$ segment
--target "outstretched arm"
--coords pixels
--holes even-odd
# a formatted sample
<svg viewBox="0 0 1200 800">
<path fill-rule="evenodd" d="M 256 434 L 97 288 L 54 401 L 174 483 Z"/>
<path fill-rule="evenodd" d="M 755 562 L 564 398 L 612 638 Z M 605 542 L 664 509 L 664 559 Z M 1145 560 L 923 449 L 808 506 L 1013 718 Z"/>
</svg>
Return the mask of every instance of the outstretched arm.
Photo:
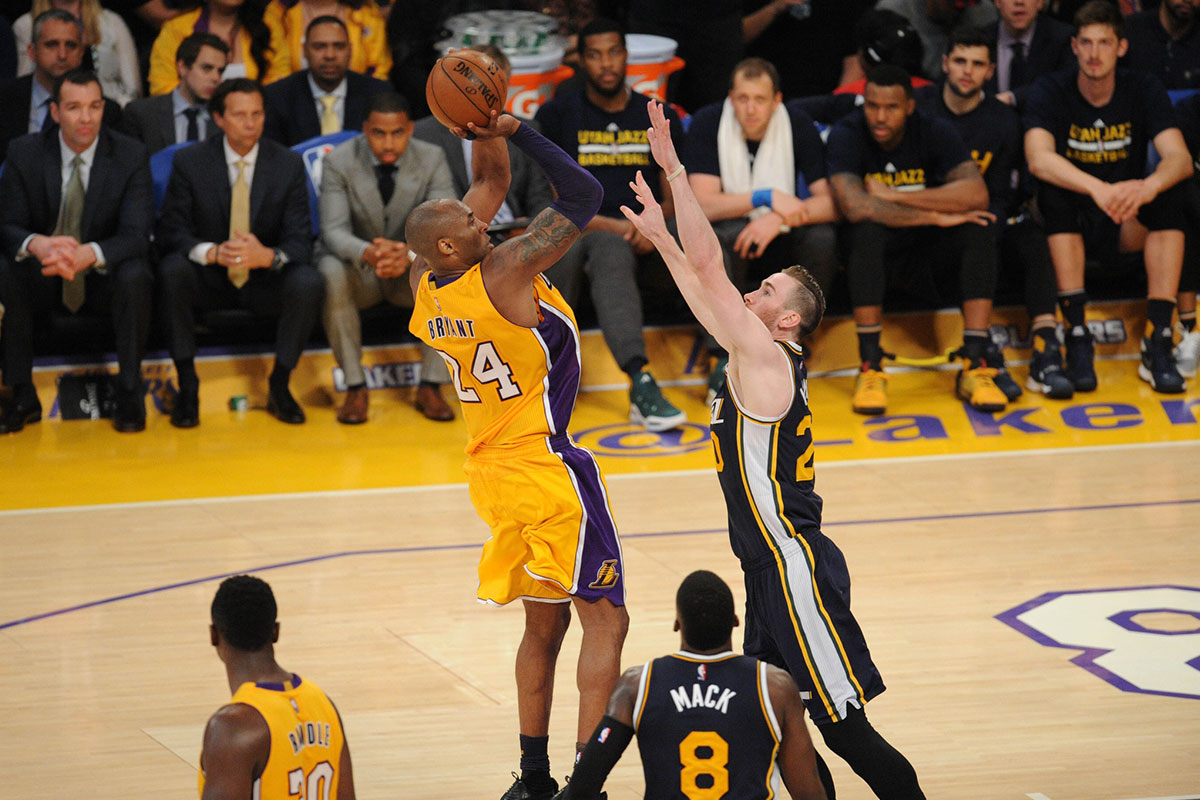
<svg viewBox="0 0 1200 800">
<path fill-rule="evenodd" d="M 712 228 L 682 171 L 661 106 L 653 100 L 648 104 L 652 127 L 648 133 L 652 154 L 670 178 L 682 254 L 666 229 L 661 210 L 640 173 L 633 187 L 644 210 L 640 215 L 625 207 L 621 210 L 660 251 L 690 308 L 704 326 L 730 354 L 730 372 L 739 396 L 752 412 L 773 416 L 782 412 L 790 401 L 791 373 L 784 356 L 764 323 L 748 308 L 742 295 L 726 275 L 721 247 Z"/>
</svg>

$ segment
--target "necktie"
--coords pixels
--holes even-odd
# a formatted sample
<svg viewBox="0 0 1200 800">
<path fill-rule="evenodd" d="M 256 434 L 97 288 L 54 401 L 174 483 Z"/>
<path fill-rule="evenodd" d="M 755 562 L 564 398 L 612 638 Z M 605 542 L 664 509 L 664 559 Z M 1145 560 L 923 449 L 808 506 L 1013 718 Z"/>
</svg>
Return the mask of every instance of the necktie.
<svg viewBox="0 0 1200 800">
<path fill-rule="evenodd" d="M 1025 77 L 1026 69 L 1025 46 L 1023 42 L 1015 42 L 1010 45 L 1012 55 L 1009 66 L 1009 74 L 1008 87 L 1009 91 L 1013 91 L 1024 86 L 1026 82 Z"/>
<path fill-rule="evenodd" d="M 199 127 L 198 122 L 199 108 L 195 107 L 185 108 L 183 112 L 187 119 L 186 141 L 199 141 Z"/>
<path fill-rule="evenodd" d="M 249 187 L 245 179 L 244 170 L 247 165 L 246 161 L 240 159 L 236 162 L 237 170 L 237 175 L 232 188 L 231 196 L 229 238 L 232 239 L 237 232 L 250 232 L 250 210 Z M 249 271 L 248 267 L 232 267 L 228 269 L 228 277 L 235 287 L 240 288 L 248 281 Z"/>
<path fill-rule="evenodd" d="M 326 135 L 339 132 L 341 129 L 341 122 L 334 108 L 338 98 L 334 95 L 326 94 L 318 98 L 323 106 L 323 114 L 321 120 L 321 135 Z"/>
<path fill-rule="evenodd" d="M 39 109 L 45 109 L 42 112 L 42 121 L 40 127 L 35 130 L 29 132 L 36 132 L 49 129 L 54 123 L 49 109 L 50 99 L 46 99 L 39 107 Z"/>
<path fill-rule="evenodd" d="M 394 174 L 397 168 L 395 165 L 379 164 L 376 168 L 378 175 L 378 185 L 381 197 L 385 206 L 389 203 L 395 188 L 395 178 Z"/>
<path fill-rule="evenodd" d="M 81 222 L 85 193 L 80 170 L 82 158 L 77 154 L 72 160 L 72 173 L 67 183 L 55 228 L 55 235 L 71 236 L 78 241 L 81 237 Z M 82 305 L 85 297 L 85 276 L 81 273 L 76 275 L 74 280 L 64 280 L 62 296 L 64 305 L 73 313 L 77 312 Z"/>
</svg>

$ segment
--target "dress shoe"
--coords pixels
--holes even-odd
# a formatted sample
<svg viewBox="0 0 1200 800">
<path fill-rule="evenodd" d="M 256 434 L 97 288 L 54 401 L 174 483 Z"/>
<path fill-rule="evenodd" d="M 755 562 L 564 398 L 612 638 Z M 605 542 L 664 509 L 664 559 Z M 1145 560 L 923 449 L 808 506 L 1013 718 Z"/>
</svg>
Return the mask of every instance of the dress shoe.
<svg viewBox="0 0 1200 800">
<path fill-rule="evenodd" d="M 337 415 L 337 419 L 340 423 L 353 425 L 365 423 L 368 418 L 369 392 L 366 385 L 348 389 L 344 403 Z"/>
<path fill-rule="evenodd" d="M 118 389 L 113 419 L 113 425 L 117 432 L 124 433 L 140 432 L 146 428 L 146 417 L 144 397 L 139 390 Z"/>
<path fill-rule="evenodd" d="M 436 421 L 450 421 L 454 419 L 454 412 L 442 397 L 440 393 L 440 386 L 432 384 L 421 383 L 417 390 L 415 400 L 415 408 L 428 419 Z"/>
<path fill-rule="evenodd" d="M 303 410 L 295 400 L 286 386 L 278 388 L 272 386 L 269 391 L 267 409 L 270 414 L 283 422 L 290 424 L 303 424 L 306 419 Z"/>
<path fill-rule="evenodd" d="M 25 394 L 19 391 L 0 416 L 0 434 L 20 432 L 26 424 L 40 421 L 42 416 L 42 408 L 35 394 L 31 397 L 21 395 Z"/>
<path fill-rule="evenodd" d="M 187 390 L 181 389 L 176 395 L 170 418 L 171 426 L 184 429 L 197 427 L 199 423 L 198 400 L 198 389 Z"/>
</svg>

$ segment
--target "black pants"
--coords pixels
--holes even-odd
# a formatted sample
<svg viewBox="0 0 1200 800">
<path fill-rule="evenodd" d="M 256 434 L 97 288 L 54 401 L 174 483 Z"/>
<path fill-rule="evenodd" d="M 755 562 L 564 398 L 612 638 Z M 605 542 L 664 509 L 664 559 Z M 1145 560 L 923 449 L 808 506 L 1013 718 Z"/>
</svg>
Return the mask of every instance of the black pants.
<svg viewBox="0 0 1200 800">
<path fill-rule="evenodd" d="M 1023 283 L 1023 291 L 1026 308 L 1031 319 L 1038 316 L 1056 313 L 1057 283 L 1045 233 L 1035 221 L 1026 214 L 1015 224 L 998 223 L 992 227 L 998 238 L 997 244 L 1001 257 L 1000 279 L 1020 277 Z"/>
<path fill-rule="evenodd" d="M 153 275 L 147 259 L 132 259 L 118 264 L 109 264 L 104 276 L 91 269 L 85 275 L 85 301 L 79 312 L 111 316 L 119 367 L 119 387 L 130 392 L 141 388 L 140 367 L 145 351 L 152 313 Z M 0 299 L 5 307 L 3 323 L 4 382 L 8 387 L 31 383 L 35 334 L 46 330 L 54 317 L 70 314 L 62 304 L 62 278 L 42 276 L 40 263 L 33 257 L 16 262 L 0 259 Z"/>
<path fill-rule="evenodd" d="M 931 287 L 940 306 L 952 298 L 962 301 L 994 298 L 997 272 L 996 240 L 992 225 L 965 224 L 950 228 L 927 227 L 893 228 L 874 222 L 864 222 L 850 225 L 850 249 L 847 271 L 852 307 L 882 306 L 888 279 L 888 272 L 926 270 L 932 267 L 934 282 Z M 957 280 L 942 278 L 946 268 L 957 273 Z"/>
<path fill-rule="evenodd" d="M 320 316 L 324 294 L 324 279 L 311 264 L 289 264 L 279 271 L 264 269 L 251 270 L 248 282 L 238 290 L 228 279 L 226 269 L 220 266 L 195 264 L 182 254 L 172 252 L 160 261 L 159 290 L 160 304 L 164 314 L 169 352 L 174 361 L 194 358 L 196 354 L 194 309 L 243 308 L 260 315 L 278 317 L 276 332 L 276 366 L 289 371 L 296 366 L 303 348 Z"/>
</svg>

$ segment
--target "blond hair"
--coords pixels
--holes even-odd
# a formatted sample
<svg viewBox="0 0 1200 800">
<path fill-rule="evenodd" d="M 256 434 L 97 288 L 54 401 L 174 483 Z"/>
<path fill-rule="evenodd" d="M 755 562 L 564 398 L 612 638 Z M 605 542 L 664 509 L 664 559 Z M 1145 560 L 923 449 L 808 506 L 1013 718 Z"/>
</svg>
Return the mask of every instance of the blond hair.
<svg viewBox="0 0 1200 800">
<path fill-rule="evenodd" d="M 100 44 L 102 40 L 100 18 L 102 9 L 98 0 L 79 0 L 80 4 L 81 20 L 84 33 L 84 45 L 93 46 Z M 50 0 L 33 0 L 32 7 L 30 13 L 31 19 L 36 19 L 41 14 L 55 7 Z"/>
</svg>

